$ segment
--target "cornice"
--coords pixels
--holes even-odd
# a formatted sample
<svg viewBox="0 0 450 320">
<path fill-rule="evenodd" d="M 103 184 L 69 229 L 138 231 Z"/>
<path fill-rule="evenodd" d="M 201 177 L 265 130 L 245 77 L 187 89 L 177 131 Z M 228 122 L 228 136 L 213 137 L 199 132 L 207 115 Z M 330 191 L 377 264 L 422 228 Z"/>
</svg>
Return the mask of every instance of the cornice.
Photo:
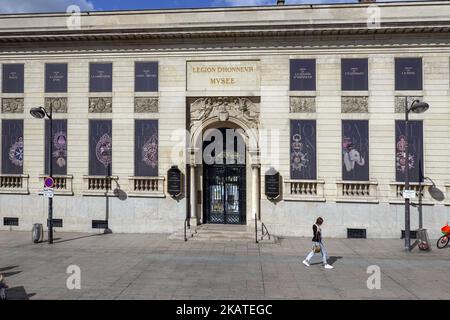
<svg viewBox="0 0 450 320">
<path fill-rule="evenodd" d="M 440 21 L 442 22 L 418 23 L 413 24 L 403 22 L 384 24 L 377 28 L 368 28 L 366 24 L 356 23 L 332 24 L 302 24 L 278 25 L 268 24 L 264 25 L 228 26 L 220 28 L 203 27 L 183 28 L 172 27 L 168 28 L 143 28 L 118 30 L 114 29 L 80 30 L 52 30 L 46 31 L 0 32 L 0 43 L 48 42 L 87 41 L 111 40 L 115 41 L 151 39 L 206 39 L 252 37 L 254 38 L 267 37 L 316 36 L 374 35 L 396 35 L 432 33 L 437 34 L 450 33 L 450 21 Z"/>
</svg>

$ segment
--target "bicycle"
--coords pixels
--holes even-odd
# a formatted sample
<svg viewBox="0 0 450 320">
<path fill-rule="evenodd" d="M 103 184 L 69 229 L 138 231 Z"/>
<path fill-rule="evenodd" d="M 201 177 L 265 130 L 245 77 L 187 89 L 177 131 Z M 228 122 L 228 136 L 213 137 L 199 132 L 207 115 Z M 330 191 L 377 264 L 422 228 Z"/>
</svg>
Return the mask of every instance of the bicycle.
<svg viewBox="0 0 450 320">
<path fill-rule="evenodd" d="M 450 227 L 448 223 L 447 224 L 447 225 L 440 229 L 442 230 L 443 236 L 437 241 L 437 245 L 438 249 L 442 249 L 449 245 L 450 239 Z"/>
</svg>

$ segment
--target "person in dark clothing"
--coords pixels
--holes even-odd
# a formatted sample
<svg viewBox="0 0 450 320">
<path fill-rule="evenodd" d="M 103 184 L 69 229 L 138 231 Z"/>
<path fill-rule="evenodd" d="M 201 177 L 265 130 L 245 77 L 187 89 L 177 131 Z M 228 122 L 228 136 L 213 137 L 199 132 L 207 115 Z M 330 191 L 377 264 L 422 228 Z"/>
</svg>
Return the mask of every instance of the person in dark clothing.
<svg viewBox="0 0 450 320">
<path fill-rule="evenodd" d="M 325 269 L 334 269 L 334 267 L 328 264 L 327 260 L 328 258 L 327 252 L 324 245 L 323 246 L 322 237 L 322 232 L 321 227 L 324 221 L 323 218 L 319 217 L 316 221 L 312 228 L 313 230 L 313 237 L 312 241 L 313 243 L 313 247 L 312 251 L 308 254 L 306 258 L 303 262 L 304 265 L 308 267 L 310 266 L 310 262 L 314 255 L 319 252 L 318 249 L 319 248 L 322 255 L 323 265 Z"/>
<path fill-rule="evenodd" d="M 7 297 L 6 290 L 8 287 L 5 282 L 2 274 L 0 274 L 0 300 L 7 300 Z"/>
</svg>

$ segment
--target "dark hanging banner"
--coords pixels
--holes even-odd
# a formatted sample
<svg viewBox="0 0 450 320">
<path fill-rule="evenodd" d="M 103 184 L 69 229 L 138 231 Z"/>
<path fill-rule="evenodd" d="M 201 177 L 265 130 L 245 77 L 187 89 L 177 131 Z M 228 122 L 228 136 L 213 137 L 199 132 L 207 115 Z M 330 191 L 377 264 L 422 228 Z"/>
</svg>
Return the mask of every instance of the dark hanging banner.
<svg viewBox="0 0 450 320">
<path fill-rule="evenodd" d="M 52 137 L 52 173 L 55 175 L 67 175 L 67 120 L 53 120 Z M 49 172 L 49 139 L 48 139 L 50 128 L 50 124 L 48 119 L 45 122 L 45 166 L 44 171 L 47 175 Z"/>
<path fill-rule="evenodd" d="M 407 142 L 406 140 L 405 121 L 401 120 L 396 120 L 396 144 L 395 148 L 396 158 L 396 182 L 405 182 L 405 173 L 408 161 L 409 163 L 409 182 L 419 182 L 420 173 L 423 172 L 424 155 L 423 154 L 423 121 L 408 121 L 409 133 L 408 156 L 409 161 L 406 160 L 405 154 Z"/>
<path fill-rule="evenodd" d="M 368 90 L 368 59 L 342 59 L 341 64 L 341 74 L 342 90 Z"/>
<path fill-rule="evenodd" d="M 367 120 L 342 120 L 342 179 L 345 181 L 370 181 L 369 168 L 369 124 Z"/>
<path fill-rule="evenodd" d="M 112 63 L 90 63 L 90 92 L 112 92 Z"/>
<path fill-rule="evenodd" d="M 422 90 L 423 88 L 422 58 L 395 58 L 395 90 Z"/>
<path fill-rule="evenodd" d="M 290 127 L 290 159 L 291 163 L 290 165 L 291 179 L 316 180 L 317 176 L 316 152 L 316 120 L 291 120 Z"/>
<path fill-rule="evenodd" d="M 64 63 L 52 64 L 54 63 L 49 63 L 45 65 L 45 92 L 50 93 L 63 93 L 67 92 L 68 65 Z"/>
<path fill-rule="evenodd" d="M 144 177 L 151 176 L 158 176 L 158 120 L 135 120 L 135 175 Z"/>
<path fill-rule="evenodd" d="M 107 176 L 111 175 L 112 157 L 112 120 L 89 120 L 89 175 L 96 176 Z"/>
<path fill-rule="evenodd" d="M 158 92 L 158 62 L 135 62 L 135 92 Z"/>
<path fill-rule="evenodd" d="M 3 64 L 2 88 L 2 93 L 24 93 L 24 64 Z"/>
<path fill-rule="evenodd" d="M 291 59 L 290 62 L 290 91 L 316 91 L 316 59 Z"/>
<path fill-rule="evenodd" d="M 2 174 L 23 174 L 24 149 L 23 132 L 23 120 L 2 120 Z"/>
</svg>

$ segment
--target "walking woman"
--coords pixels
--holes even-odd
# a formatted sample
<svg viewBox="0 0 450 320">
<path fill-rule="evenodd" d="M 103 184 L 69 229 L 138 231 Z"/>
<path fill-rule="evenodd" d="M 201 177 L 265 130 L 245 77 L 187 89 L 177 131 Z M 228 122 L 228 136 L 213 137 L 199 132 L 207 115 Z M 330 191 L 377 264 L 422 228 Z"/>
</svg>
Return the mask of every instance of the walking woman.
<svg viewBox="0 0 450 320">
<path fill-rule="evenodd" d="M 304 265 L 308 267 L 310 266 L 310 262 L 313 256 L 317 253 L 321 252 L 322 255 L 323 265 L 325 269 L 334 269 L 334 267 L 328 264 L 327 260 L 328 258 L 327 252 L 322 242 L 322 232 L 321 227 L 324 221 L 323 218 L 319 217 L 316 221 L 316 222 L 313 226 L 313 247 L 312 251 L 311 251 L 303 262 Z"/>
</svg>

